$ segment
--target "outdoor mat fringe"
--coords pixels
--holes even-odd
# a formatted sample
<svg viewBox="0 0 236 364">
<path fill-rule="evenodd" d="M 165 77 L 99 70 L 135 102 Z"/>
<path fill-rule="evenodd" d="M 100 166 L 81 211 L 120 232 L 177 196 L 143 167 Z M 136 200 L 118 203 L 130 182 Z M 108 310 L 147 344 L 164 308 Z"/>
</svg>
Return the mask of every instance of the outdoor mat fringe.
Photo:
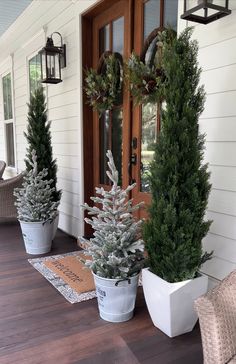
<svg viewBox="0 0 236 364">
<path fill-rule="evenodd" d="M 49 281 L 66 299 L 68 301 L 73 304 L 76 303 L 92 299 L 96 297 L 96 293 L 93 282 L 91 285 L 91 278 L 93 281 L 92 273 L 86 269 L 81 268 L 81 264 L 78 259 L 78 270 L 75 275 L 82 278 L 88 279 L 88 286 L 93 288 L 89 290 L 85 288 L 85 292 L 79 292 L 75 288 L 73 284 L 73 278 L 74 272 L 68 272 L 69 266 L 60 276 L 60 272 L 57 273 L 55 270 L 57 270 L 58 264 L 55 264 L 55 269 L 53 270 L 53 264 L 46 265 L 47 263 L 58 262 L 63 262 L 63 258 L 71 256 L 77 258 L 84 253 L 80 251 L 74 251 L 74 252 L 58 255 L 44 257 L 40 258 L 28 259 L 29 263 Z M 83 279 L 81 280 L 86 287 L 86 281 Z M 71 280 L 72 284 L 70 286 L 69 281 Z M 66 279 L 66 275 L 68 276 L 68 280 Z M 67 274 L 62 274 L 66 272 Z"/>
</svg>

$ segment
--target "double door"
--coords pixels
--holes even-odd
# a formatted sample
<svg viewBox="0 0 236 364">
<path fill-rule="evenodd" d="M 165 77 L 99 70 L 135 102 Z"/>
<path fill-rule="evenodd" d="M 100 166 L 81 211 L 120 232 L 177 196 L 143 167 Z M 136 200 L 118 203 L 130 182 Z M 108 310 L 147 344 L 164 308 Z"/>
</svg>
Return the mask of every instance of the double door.
<svg viewBox="0 0 236 364">
<path fill-rule="evenodd" d="M 149 203 L 151 198 L 148 177 L 150 163 L 154 155 L 154 146 L 160 127 L 160 113 L 159 106 L 154 104 L 148 104 L 144 106 L 135 106 L 131 99 L 127 85 L 123 89 L 123 103 L 110 111 L 106 111 L 101 115 L 95 112 L 93 114 L 93 177 L 93 185 L 109 188 L 109 181 L 106 174 L 107 166 L 106 153 L 108 149 L 112 151 L 115 163 L 120 175 L 120 183 L 124 188 L 130 183 L 136 182 L 136 186 L 130 194 L 136 204 L 144 200 L 145 206 L 139 213 L 139 217 L 146 217 L 146 207 Z M 101 54 L 106 51 L 118 52 L 122 55 L 125 63 L 133 49 L 137 55 L 142 51 L 145 40 L 154 29 L 169 23 L 173 28 L 177 28 L 177 12 L 178 0 L 120 0 L 106 3 L 112 4 L 92 19 L 93 67 L 97 67 Z"/>
</svg>

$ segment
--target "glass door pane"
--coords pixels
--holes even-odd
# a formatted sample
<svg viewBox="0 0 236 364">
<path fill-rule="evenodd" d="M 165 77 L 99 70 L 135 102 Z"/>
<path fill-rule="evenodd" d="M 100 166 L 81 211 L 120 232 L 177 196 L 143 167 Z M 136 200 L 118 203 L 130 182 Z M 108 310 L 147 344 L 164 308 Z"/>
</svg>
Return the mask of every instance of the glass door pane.
<svg viewBox="0 0 236 364">
<path fill-rule="evenodd" d="M 123 113 L 122 108 L 117 108 L 112 111 L 112 131 L 111 129 L 112 137 L 112 144 L 111 148 L 113 155 L 115 164 L 117 169 L 119 173 L 119 184 L 122 185 L 122 154 L 123 156 L 122 149 L 122 135 L 123 117 Z"/>
<path fill-rule="evenodd" d="M 165 26 L 169 26 L 175 30 L 177 31 L 177 23 L 178 5 L 178 0 L 166 0 L 164 3 L 164 24 Z"/>
<path fill-rule="evenodd" d="M 144 30 L 143 33 L 144 39 L 145 41 L 148 36 L 155 28 L 160 27 L 160 0 L 150 0 L 144 3 L 144 22 L 143 26 Z"/>
<path fill-rule="evenodd" d="M 119 173 L 120 179 L 119 183 L 122 184 L 122 145 L 123 135 L 122 131 L 123 121 L 123 107 L 118 105 L 111 111 L 105 111 L 99 118 L 99 184 L 109 184 L 109 180 L 106 174 L 107 168 L 107 160 L 106 153 L 109 148 L 112 151 L 115 163 Z M 109 50 L 113 52 L 118 52 L 123 55 L 124 49 L 124 17 L 122 16 L 99 29 L 99 52 L 100 56 L 105 51 Z"/>
<path fill-rule="evenodd" d="M 113 21 L 112 25 L 113 31 L 112 30 L 113 46 L 113 50 L 114 52 L 118 52 L 123 55 L 124 45 L 124 17 L 121 17 L 114 21 Z"/>
<path fill-rule="evenodd" d="M 99 31 L 99 56 L 101 56 L 103 52 L 108 51 L 110 48 L 110 24 L 105 25 L 107 26 L 102 27 Z"/>
<path fill-rule="evenodd" d="M 108 178 L 106 174 L 107 167 L 106 154 L 107 150 L 110 149 L 110 113 L 111 112 L 107 111 L 100 116 L 99 121 L 99 141 L 100 161 L 99 165 L 100 169 L 100 179 L 99 183 L 102 184 L 108 184 Z"/>
<path fill-rule="evenodd" d="M 157 137 L 158 130 L 157 121 L 157 104 L 147 104 L 142 107 L 142 120 L 141 143 L 141 168 L 140 191 L 143 192 L 149 192 L 150 188 L 148 178 L 150 162 L 153 160 L 154 152 L 154 148 Z"/>
<path fill-rule="evenodd" d="M 141 140 L 140 157 L 140 192 L 150 192 L 150 187 L 148 181 L 148 175 L 150 167 L 150 163 L 153 159 L 154 155 L 154 145 L 157 139 L 160 127 L 160 108 L 157 104 L 147 104 L 147 105 L 140 107 L 141 119 L 141 123 L 140 136 Z M 170 26 L 177 30 L 178 0 L 149 0 L 143 3 L 143 41 L 144 43 L 148 36 L 155 28 L 162 26 Z M 147 51 L 145 59 L 146 64 L 153 64 L 157 49 L 156 44 L 157 39 L 154 39 Z"/>
</svg>

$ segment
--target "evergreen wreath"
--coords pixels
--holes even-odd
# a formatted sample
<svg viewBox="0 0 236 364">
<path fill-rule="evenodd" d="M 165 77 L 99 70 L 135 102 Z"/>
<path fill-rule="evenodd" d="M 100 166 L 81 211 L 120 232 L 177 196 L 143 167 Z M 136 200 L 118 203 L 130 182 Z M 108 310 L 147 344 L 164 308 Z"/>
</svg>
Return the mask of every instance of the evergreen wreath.
<svg viewBox="0 0 236 364">
<path fill-rule="evenodd" d="M 164 98 L 165 90 L 167 81 L 162 62 L 162 57 L 163 47 L 165 46 L 165 42 L 170 42 L 175 34 L 174 30 L 165 30 L 162 28 L 156 28 L 150 33 L 145 42 L 140 57 L 133 53 L 131 55 L 126 65 L 126 77 L 130 85 L 130 90 L 134 100 L 135 104 L 144 104 L 161 102 Z M 148 64 L 145 59 L 148 51 L 155 39 L 156 43 L 153 47 L 151 60 Z"/>
<path fill-rule="evenodd" d="M 88 100 L 88 104 L 101 114 L 107 110 L 112 110 L 114 106 L 122 103 L 122 95 L 123 67 L 123 59 L 121 55 L 117 52 L 113 53 L 109 51 L 105 51 L 100 58 L 97 70 L 91 68 L 86 70 L 85 87 L 84 87 Z"/>
</svg>

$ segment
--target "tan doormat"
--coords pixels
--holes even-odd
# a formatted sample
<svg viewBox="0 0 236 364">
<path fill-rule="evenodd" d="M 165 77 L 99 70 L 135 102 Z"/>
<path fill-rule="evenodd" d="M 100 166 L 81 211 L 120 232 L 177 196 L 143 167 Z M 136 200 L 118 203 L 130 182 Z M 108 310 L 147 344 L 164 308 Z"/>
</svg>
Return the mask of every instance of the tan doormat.
<svg viewBox="0 0 236 364">
<path fill-rule="evenodd" d="M 56 274 L 62 279 L 72 288 L 79 294 L 83 293 L 88 292 L 95 289 L 93 277 L 90 270 L 84 268 L 84 264 L 79 261 L 78 257 L 74 256 L 67 256 L 60 259 L 52 260 L 48 260 L 44 262 L 44 265 L 50 269 L 50 270 Z"/>
<path fill-rule="evenodd" d="M 60 292 L 70 303 L 74 303 L 83 301 L 91 299 L 96 297 L 95 287 L 92 274 L 90 270 L 84 268 L 83 264 L 78 258 L 84 254 L 80 251 L 75 251 L 75 252 L 59 255 L 45 257 L 41 258 L 29 259 L 29 263 L 37 270 Z"/>
</svg>

